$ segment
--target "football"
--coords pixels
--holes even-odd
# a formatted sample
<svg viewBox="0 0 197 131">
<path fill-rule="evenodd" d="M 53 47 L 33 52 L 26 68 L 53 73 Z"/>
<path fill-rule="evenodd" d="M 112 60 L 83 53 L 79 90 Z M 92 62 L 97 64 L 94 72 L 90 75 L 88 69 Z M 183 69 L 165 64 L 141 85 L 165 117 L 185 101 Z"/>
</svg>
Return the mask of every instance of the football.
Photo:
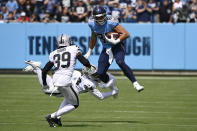
<svg viewBox="0 0 197 131">
<path fill-rule="evenodd" d="M 111 39 L 111 35 L 112 35 L 114 39 L 118 39 L 119 38 L 121 34 L 117 32 L 111 31 L 113 32 L 108 32 L 105 34 L 107 38 Z"/>
</svg>

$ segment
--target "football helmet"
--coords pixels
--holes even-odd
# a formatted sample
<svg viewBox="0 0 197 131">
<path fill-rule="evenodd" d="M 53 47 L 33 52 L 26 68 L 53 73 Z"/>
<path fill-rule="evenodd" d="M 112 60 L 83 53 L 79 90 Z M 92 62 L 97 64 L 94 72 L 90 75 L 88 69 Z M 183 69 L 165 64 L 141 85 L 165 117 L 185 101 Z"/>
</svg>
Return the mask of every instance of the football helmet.
<svg viewBox="0 0 197 131">
<path fill-rule="evenodd" d="M 104 7 L 98 5 L 94 7 L 93 12 L 93 17 L 96 23 L 100 25 L 104 25 L 107 20 L 106 11 Z"/>
<path fill-rule="evenodd" d="M 85 65 L 82 69 L 82 73 L 86 75 L 90 76 L 96 73 L 97 71 L 97 70 L 96 66 L 92 65 L 91 64 L 91 68 L 85 67 Z"/>
<path fill-rule="evenodd" d="M 71 39 L 68 35 L 64 34 L 63 34 L 59 36 L 58 39 L 57 44 L 59 49 L 59 47 L 65 47 L 69 46 L 73 44 Z"/>
</svg>

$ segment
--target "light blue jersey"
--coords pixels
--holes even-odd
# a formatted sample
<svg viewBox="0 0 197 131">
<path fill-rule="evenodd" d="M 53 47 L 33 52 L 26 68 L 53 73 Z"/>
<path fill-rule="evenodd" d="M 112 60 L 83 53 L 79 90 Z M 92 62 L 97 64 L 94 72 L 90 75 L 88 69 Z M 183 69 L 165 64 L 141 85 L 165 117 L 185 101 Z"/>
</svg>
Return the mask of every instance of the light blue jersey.
<svg viewBox="0 0 197 131">
<path fill-rule="evenodd" d="M 100 40 L 103 46 L 103 48 L 110 48 L 114 45 L 110 43 L 105 39 L 105 33 L 107 33 L 113 31 L 114 28 L 119 24 L 118 21 L 113 20 L 112 17 L 108 16 L 107 15 L 107 20 L 104 25 L 99 25 L 93 20 L 95 19 L 90 19 L 88 23 L 88 24 L 91 29 L 96 35 Z"/>
</svg>

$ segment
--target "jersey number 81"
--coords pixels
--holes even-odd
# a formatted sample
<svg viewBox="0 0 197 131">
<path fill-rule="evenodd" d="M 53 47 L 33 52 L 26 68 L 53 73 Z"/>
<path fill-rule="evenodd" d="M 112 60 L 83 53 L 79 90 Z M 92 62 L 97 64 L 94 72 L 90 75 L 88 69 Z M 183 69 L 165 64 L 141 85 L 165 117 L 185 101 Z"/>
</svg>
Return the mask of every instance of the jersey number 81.
<svg viewBox="0 0 197 131">
<path fill-rule="evenodd" d="M 56 54 L 54 55 L 53 60 L 55 61 L 55 65 L 53 66 L 55 66 L 55 70 L 59 69 L 60 67 L 64 68 L 68 68 L 70 65 L 70 60 L 71 54 L 69 52 L 65 52 L 61 54 Z"/>
</svg>

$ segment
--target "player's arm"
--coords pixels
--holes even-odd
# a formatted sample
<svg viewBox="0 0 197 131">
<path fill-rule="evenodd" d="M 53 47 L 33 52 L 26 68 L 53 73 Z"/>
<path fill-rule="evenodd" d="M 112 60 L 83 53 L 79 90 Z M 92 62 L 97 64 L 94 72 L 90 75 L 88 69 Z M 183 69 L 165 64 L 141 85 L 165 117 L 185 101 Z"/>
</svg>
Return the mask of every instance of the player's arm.
<svg viewBox="0 0 197 131">
<path fill-rule="evenodd" d="M 88 52 L 84 55 L 86 59 L 87 57 L 87 60 L 90 56 L 92 52 L 92 49 L 95 47 L 97 40 L 96 34 L 92 31 L 91 36 L 89 42 L 89 48 Z"/>
<path fill-rule="evenodd" d="M 47 84 L 46 80 L 47 74 L 49 71 L 53 66 L 54 65 L 53 62 L 49 61 L 42 70 L 42 76 L 43 86 L 46 86 Z"/>
<path fill-rule="evenodd" d="M 101 92 L 97 89 L 91 89 L 93 90 L 88 90 L 88 92 L 92 94 L 94 96 L 100 100 L 103 100 L 105 98 Z"/>
<path fill-rule="evenodd" d="M 91 89 L 93 90 L 89 90 L 89 94 L 90 93 L 94 96 L 100 100 L 101 100 L 105 99 L 109 97 L 117 94 L 117 92 L 115 92 L 112 90 L 108 92 L 101 92 L 97 89 Z"/>
<path fill-rule="evenodd" d="M 119 38 L 118 39 L 114 39 L 112 36 L 110 39 L 105 36 L 105 39 L 109 42 L 115 45 L 119 43 L 129 37 L 130 35 L 128 31 L 120 25 L 118 24 L 119 25 L 115 26 L 113 30 L 116 32 L 117 32 L 121 34 Z"/>
<path fill-rule="evenodd" d="M 119 38 L 120 40 L 121 41 L 122 41 L 128 38 L 129 36 L 130 38 L 130 34 L 129 33 L 125 28 L 118 24 L 114 29 L 115 31 L 121 34 Z"/>
<path fill-rule="evenodd" d="M 77 57 L 78 60 L 85 66 L 89 68 L 91 68 L 91 64 L 90 63 L 81 53 L 82 52 L 78 52 Z"/>
</svg>

